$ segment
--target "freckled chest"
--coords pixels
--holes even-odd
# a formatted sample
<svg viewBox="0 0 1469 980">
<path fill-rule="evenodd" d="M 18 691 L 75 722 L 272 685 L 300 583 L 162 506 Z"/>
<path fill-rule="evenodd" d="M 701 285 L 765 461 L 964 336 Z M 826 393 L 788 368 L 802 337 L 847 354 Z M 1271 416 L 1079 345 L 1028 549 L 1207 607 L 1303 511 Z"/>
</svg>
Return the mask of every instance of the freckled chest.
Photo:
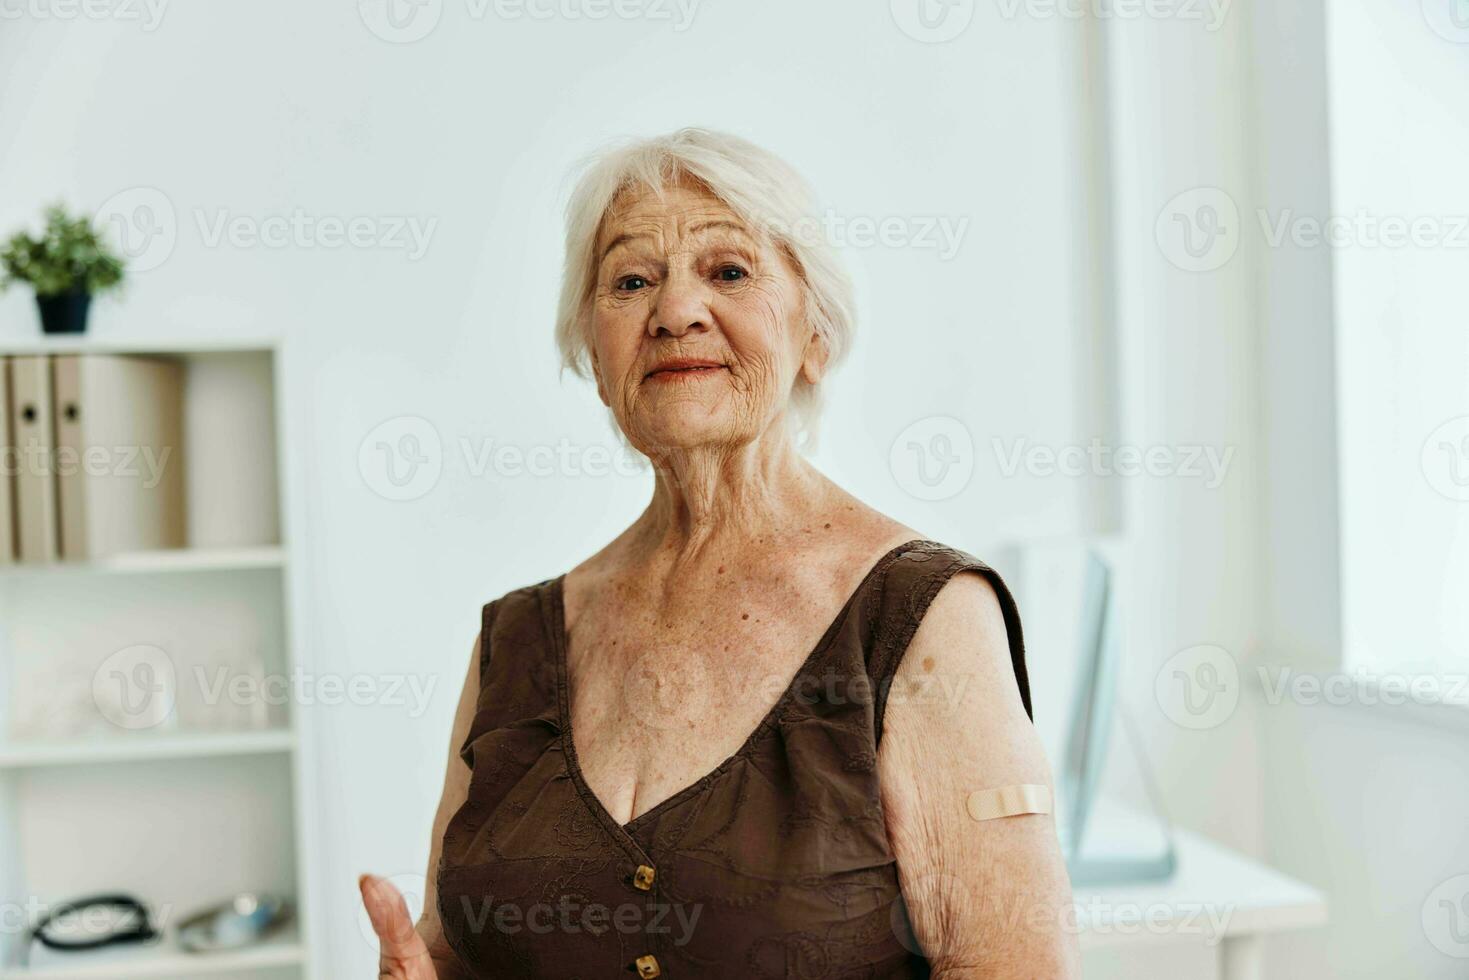
<svg viewBox="0 0 1469 980">
<path fill-rule="evenodd" d="M 603 590 L 580 611 L 573 626 L 567 653 L 573 727 L 584 778 L 617 819 L 627 821 L 697 780 L 736 752 L 775 704 L 826 629 L 841 599 L 793 586 L 737 585 L 720 580 L 713 587 L 683 587 L 673 602 L 662 602 L 632 586 Z"/>
</svg>

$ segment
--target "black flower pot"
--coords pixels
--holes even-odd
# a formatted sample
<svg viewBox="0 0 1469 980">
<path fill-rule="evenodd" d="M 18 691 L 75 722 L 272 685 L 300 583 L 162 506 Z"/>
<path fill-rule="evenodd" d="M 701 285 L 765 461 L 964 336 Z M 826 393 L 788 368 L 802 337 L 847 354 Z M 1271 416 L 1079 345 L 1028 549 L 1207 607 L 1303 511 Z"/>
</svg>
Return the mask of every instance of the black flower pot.
<svg viewBox="0 0 1469 980">
<path fill-rule="evenodd" d="M 85 332 L 91 295 L 83 290 L 78 289 L 62 293 L 37 297 L 43 332 L 47 334 L 68 334 Z"/>
</svg>

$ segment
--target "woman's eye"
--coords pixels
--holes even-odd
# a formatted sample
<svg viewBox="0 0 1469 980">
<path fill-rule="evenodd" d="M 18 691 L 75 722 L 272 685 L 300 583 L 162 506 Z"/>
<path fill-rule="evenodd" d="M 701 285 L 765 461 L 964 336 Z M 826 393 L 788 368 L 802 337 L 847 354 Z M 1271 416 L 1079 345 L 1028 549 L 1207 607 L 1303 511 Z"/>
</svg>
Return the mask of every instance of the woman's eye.
<svg viewBox="0 0 1469 980">
<path fill-rule="evenodd" d="M 746 278 L 748 274 L 745 270 L 737 266 L 731 265 L 721 266 L 716 272 L 715 275 L 718 280 L 725 282 L 735 282 Z"/>
<path fill-rule="evenodd" d="M 634 291 L 645 287 L 648 285 L 647 281 L 644 277 L 636 275 L 632 275 L 623 277 L 617 281 L 617 289 L 625 291 Z"/>
</svg>

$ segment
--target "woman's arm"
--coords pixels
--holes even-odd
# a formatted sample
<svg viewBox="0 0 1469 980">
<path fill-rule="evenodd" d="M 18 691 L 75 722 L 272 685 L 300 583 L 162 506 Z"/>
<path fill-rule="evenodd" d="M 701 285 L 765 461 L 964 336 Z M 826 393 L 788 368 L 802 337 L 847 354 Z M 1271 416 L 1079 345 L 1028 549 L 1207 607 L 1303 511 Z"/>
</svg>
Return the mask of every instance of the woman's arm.
<svg viewBox="0 0 1469 980">
<path fill-rule="evenodd" d="M 458 961 L 443 935 L 438 913 L 436 878 L 445 830 L 451 818 L 466 800 L 470 781 L 471 771 L 460 755 L 476 712 L 480 688 L 481 646 L 478 636 L 473 646 L 468 670 L 453 721 L 443 790 L 432 828 L 431 845 L 426 876 L 424 909 L 417 925 L 417 932 L 423 937 L 438 972 L 439 980 L 470 980 L 458 966 Z"/>
<path fill-rule="evenodd" d="M 1051 784 L 1040 741 L 1020 699 L 999 601 L 989 583 L 979 574 L 960 572 L 942 587 L 930 604 L 895 675 L 886 710 L 879 760 L 883 807 L 913 931 L 939 980 L 1048 977 L 1066 980 L 1080 976 L 1069 882 L 1051 815 L 1029 814 L 977 822 L 966 809 L 970 791 L 1023 784 Z"/>
<path fill-rule="evenodd" d="M 433 825 L 422 916 L 415 928 L 400 892 L 384 879 L 364 875 L 359 888 L 381 946 L 379 977 L 394 980 L 474 980 L 460 965 L 444 937 L 437 909 L 436 875 L 446 825 L 467 797 L 471 771 L 459 756 L 476 711 L 480 687 L 479 675 L 481 646 L 478 637 L 473 647 L 468 672 L 453 719 L 444 785 Z"/>
</svg>

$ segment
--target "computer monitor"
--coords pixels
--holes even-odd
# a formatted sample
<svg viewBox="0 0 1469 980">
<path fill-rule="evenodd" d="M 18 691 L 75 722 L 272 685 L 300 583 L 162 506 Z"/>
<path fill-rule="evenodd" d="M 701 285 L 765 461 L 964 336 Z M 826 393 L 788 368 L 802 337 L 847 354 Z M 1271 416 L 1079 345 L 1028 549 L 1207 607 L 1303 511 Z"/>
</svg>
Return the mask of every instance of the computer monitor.
<svg viewBox="0 0 1469 980">
<path fill-rule="evenodd" d="M 1116 689 L 1121 667 L 1116 607 L 1111 568 L 1094 549 L 1087 549 L 1082 600 L 1077 681 L 1061 774 L 1062 804 L 1058 820 L 1070 877 L 1074 885 L 1085 885 L 1156 880 L 1170 877 L 1176 869 L 1176 855 L 1158 799 L 1154 798 L 1166 845 L 1161 855 L 1087 858 L 1084 847 L 1088 822 L 1097 801 L 1108 752 L 1114 713 L 1118 708 Z M 1135 746 L 1139 766 L 1143 767 L 1150 793 L 1154 791 L 1140 744 Z"/>
</svg>

